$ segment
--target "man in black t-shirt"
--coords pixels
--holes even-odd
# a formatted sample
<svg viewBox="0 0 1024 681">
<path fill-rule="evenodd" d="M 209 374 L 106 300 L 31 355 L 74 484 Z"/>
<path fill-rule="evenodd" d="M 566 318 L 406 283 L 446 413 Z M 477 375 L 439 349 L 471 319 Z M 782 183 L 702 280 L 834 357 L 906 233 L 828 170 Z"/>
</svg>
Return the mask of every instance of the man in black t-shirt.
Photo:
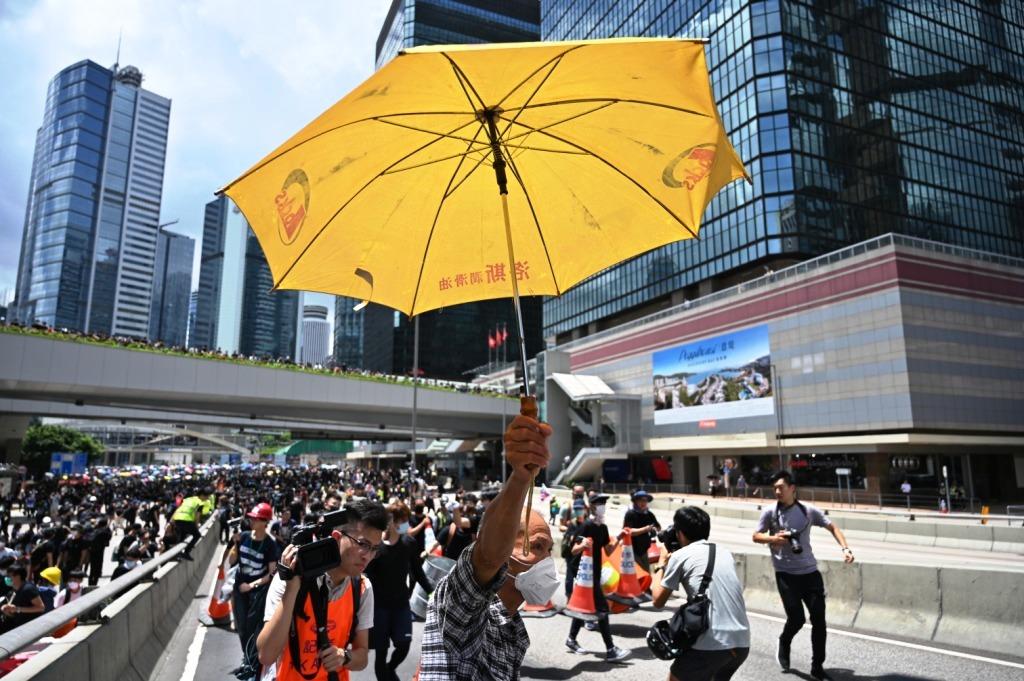
<svg viewBox="0 0 1024 681">
<path fill-rule="evenodd" d="M 626 512 L 623 526 L 631 531 L 633 547 L 636 563 L 649 573 L 651 568 L 647 555 L 654 534 L 661 529 L 660 523 L 649 508 L 649 503 L 653 500 L 652 496 L 643 490 L 637 490 L 632 495 L 633 506 Z"/>
<path fill-rule="evenodd" d="M 441 545 L 444 557 L 457 560 L 465 548 L 471 545 L 475 537 L 472 519 L 465 516 L 463 506 L 457 506 L 453 512 L 452 522 L 443 528 L 437 539 Z"/>
<path fill-rule="evenodd" d="M 8 569 L 8 578 L 13 591 L 9 602 L 0 607 L 0 611 L 4 616 L 0 629 L 0 633 L 5 633 L 37 617 L 45 611 L 45 606 L 39 592 L 34 583 L 27 580 L 28 572 L 27 568 L 22 564 L 15 563 Z"/>
<path fill-rule="evenodd" d="M 30 553 L 30 559 L 31 573 L 34 578 L 38 574 L 44 569 L 56 565 L 58 554 L 54 541 L 52 540 L 53 532 L 52 528 L 48 528 L 40 535 L 40 539 Z"/>
<path fill-rule="evenodd" d="M 85 539 L 82 524 L 75 522 L 72 526 L 72 530 L 71 535 L 63 542 L 60 559 L 58 565 L 64 572 L 68 572 L 86 563 L 88 558 L 89 542 Z"/>
</svg>

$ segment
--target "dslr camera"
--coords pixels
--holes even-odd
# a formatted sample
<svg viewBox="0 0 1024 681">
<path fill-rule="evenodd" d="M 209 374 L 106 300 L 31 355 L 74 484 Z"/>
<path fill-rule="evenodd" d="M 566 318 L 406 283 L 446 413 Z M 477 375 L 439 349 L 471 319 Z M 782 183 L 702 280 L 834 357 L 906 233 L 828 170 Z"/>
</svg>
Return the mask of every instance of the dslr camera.
<svg viewBox="0 0 1024 681">
<path fill-rule="evenodd" d="M 658 540 L 665 546 L 667 551 L 670 553 L 677 551 L 682 547 L 677 537 L 675 527 L 670 525 L 669 527 L 663 529 L 656 535 Z"/>
<path fill-rule="evenodd" d="M 334 529 L 346 524 L 348 515 L 345 509 L 326 513 L 318 522 L 295 527 L 292 534 L 291 543 L 299 548 L 293 568 L 289 569 L 282 565 L 277 566 L 282 579 L 288 580 L 293 576 L 298 576 L 302 579 L 314 579 L 337 567 L 342 563 L 338 543 L 331 534 Z"/>
<path fill-rule="evenodd" d="M 799 534 L 791 530 L 784 530 L 784 532 L 788 533 L 787 539 L 793 553 L 796 554 L 802 554 L 803 549 L 799 539 Z"/>
</svg>

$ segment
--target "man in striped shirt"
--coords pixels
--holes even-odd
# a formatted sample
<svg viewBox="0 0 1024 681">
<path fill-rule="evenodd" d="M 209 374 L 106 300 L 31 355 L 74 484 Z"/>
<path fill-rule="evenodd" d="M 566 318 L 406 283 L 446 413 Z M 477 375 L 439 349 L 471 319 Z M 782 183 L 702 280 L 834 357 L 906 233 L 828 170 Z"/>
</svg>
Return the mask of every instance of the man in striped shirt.
<svg viewBox="0 0 1024 681">
<path fill-rule="evenodd" d="M 264 608 L 270 582 L 276 569 L 279 553 L 277 542 L 267 532 L 267 526 L 272 517 L 272 509 L 268 503 L 259 503 L 247 514 L 252 530 L 241 535 L 235 548 L 231 553 L 229 559 L 232 565 L 238 564 L 238 570 L 235 578 L 232 605 L 236 631 L 240 639 L 243 656 L 243 663 L 235 672 L 236 677 L 244 681 L 259 678 L 259 665 L 256 641 L 262 627 Z"/>
</svg>

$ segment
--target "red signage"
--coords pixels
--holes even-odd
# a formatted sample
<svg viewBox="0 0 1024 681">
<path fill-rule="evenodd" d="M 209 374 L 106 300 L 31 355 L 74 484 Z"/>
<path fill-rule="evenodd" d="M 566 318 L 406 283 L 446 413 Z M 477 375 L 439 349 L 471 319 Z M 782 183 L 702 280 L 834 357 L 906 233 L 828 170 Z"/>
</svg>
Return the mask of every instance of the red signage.
<svg viewBox="0 0 1024 681">
<path fill-rule="evenodd" d="M 713 429 L 717 427 L 717 420 L 700 420 L 698 423 L 698 427 L 701 429 Z"/>
</svg>

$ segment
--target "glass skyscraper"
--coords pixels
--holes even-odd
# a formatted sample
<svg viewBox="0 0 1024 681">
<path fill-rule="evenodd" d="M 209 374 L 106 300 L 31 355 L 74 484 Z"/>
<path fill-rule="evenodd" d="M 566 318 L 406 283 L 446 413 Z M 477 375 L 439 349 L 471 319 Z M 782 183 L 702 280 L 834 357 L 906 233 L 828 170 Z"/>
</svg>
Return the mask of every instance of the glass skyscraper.
<svg viewBox="0 0 1024 681">
<path fill-rule="evenodd" d="M 334 359 L 341 366 L 391 374 L 394 370 L 394 359 L 393 355 L 395 327 L 394 321 L 396 313 L 389 308 L 371 303 L 358 310 L 353 309 L 361 302 L 345 296 L 335 296 Z"/>
<path fill-rule="evenodd" d="M 87 59 L 63 69 L 49 84 L 43 124 L 38 130 L 27 202 L 15 304 L 16 318 L 23 322 L 38 321 L 55 326 L 100 333 L 144 337 L 148 336 L 170 105 L 170 100 L 143 89 L 141 72 L 133 66 L 105 68 Z"/>
<path fill-rule="evenodd" d="M 163 229 L 158 236 L 154 282 L 154 290 L 150 315 L 150 340 L 158 340 L 173 346 L 185 346 L 188 327 L 193 259 L 195 243 L 193 238 Z"/>
<path fill-rule="evenodd" d="M 243 355 L 277 358 L 298 359 L 298 333 L 300 318 L 300 292 L 289 290 L 272 291 L 273 277 L 259 241 L 252 231 L 248 230 L 245 251 L 244 276 L 238 349 Z"/>
<path fill-rule="evenodd" d="M 538 41 L 540 37 L 540 3 L 536 0 L 394 0 L 377 41 L 376 63 L 379 69 L 402 49 L 419 45 Z M 420 367 L 428 376 L 463 381 L 475 370 L 491 362 L 486 335 L 503 326 L 509 330 L 506 361 L 518 361 L 519 353 L 511 299 L 466 304 L 440 311 L 421 314 L 420 347 Z M 413 367 L 413 323 L 401 314 L 394 329 L 394 372 L 407 374 Z M 528 357 L 543 349 L 540 298 L 523 298 L 522 303 Z M 344 308 L 350 311 L 353 303 L 339 304 L 336 319 L 336 353 L 341 361 L 339 341 L 346 332 L 339 320 Z M 353 334 L 360 330 L 350 325 Z"/>
<path fill-rule="evenodd" d="M 601 273 L 543 306 L 545 334 L 565 341 L 733 284 L 773 269 L 890 231 L 1018 257 L 1024 254 L 1024 8 L 1024 3 L 995 0 L 816 2 L 792 0 L 604 0 L 600 2 L 542 0 L 541 21 L 544 40 L 639 36 L 708 37 L 707 56 L 716 98 L 729 136 L 754 179 L 752 185 L 736 181 L 717 196 L 707 211 L 699 239 L 670 244 Z"/>
</svg>

